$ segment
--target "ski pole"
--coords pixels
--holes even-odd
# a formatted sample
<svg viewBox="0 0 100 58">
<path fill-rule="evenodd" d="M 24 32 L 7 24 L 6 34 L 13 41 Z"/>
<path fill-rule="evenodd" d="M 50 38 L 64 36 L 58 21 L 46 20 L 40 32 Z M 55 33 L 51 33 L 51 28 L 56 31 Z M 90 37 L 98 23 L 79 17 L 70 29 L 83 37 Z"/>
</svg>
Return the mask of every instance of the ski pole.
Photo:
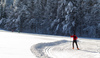
<svg viewBox="0 0 100 58">
<path fill-rule="evenodd" d="M 72 39 L 71 36 L 70 34 L 70 44 L 72 48 L 72 45 L 71 42 L 72 44 L 71 39 Z"/>
</svg>

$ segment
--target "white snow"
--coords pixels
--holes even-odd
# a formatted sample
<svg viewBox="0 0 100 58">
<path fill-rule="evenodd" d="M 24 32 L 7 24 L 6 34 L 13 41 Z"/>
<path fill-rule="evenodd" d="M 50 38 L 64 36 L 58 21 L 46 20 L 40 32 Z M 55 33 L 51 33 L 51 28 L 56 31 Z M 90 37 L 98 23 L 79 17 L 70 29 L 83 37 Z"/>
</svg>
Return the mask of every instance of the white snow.
<svg viewBox="0 0 100 58">
<path fill-rule="evenodd" d="M 0 58 L 36 58 L 35 55 L 34 56 L 30 50 L 31 46 L 38 43 L 43 42 L 49 42 L 56 41 L 56 39 L 53 39 L 48 37 L 36 35 L 29 34 L 17 33 L 11 32 L 0 30 L 0 36 L 1 34 L 0 39 Z"/>
<path fill-rule="evenodd" d="M 72 48 L 71 50 L 70 43 L 67 43 L 56 46 L 52 47 L 45 48 L 47 49 L 44 50 L 49 50 L 45 53 L 47 54 L 52 58 L 100 58 L 100 53 L 98 52 L 100 52 L 99 48 L 100 49 L 99 47 L 98 49 L 97 43 L 93 41 L 93 43 L 91 42 L 84 42 L 84 41 L 80 43 L 79 46 L 81 50 L 76 50 L 76 47 L 73 51 Z M 91 41 L 91 40 L 90 39 L 90 41 Z M 100 43 L 99 42 L 99 44 L 100 44 Z M 80 47 L 80 45 L 81 45 L 81 46 Z M 50 49 L 48 49 L 48 48 L 49 48 Z M 98 50 L 99 50 L 99 51 L 98 51 Z"/>
<path fill-rule="evenodd" d="M 68 37 L 56 36 L 43 35 L 31 34 L 24 33 L 10 32 L 2 30 L 0 30 L 0 36 L 1 34 L 0 39 L 0 58 L 46 58 L 50 57 L 57 58 L 100 58 L 100 40 L 89 39 L 85 39 L 79 38 L 78 41 L 79 39 L 78 45 L 79 43 L 79 48 L 82 50 L 76 50 L 76 47 L 73 51 L 71 48 L 72 48 L 71 45 L 72 38 Z M 33 53 L 31 52 L 32 48 L 30 47 L 37 48 L 36 50 L 33 50 Z M 37 55 L 39 54 L 34 54 L 40 52 L 40 56 Z M 45 54 L 42 54 L 43 53 Z M 39 57 L 36 57 L 37 56 Z M 47 56 L 49 57 L 46 57 Z"/>
</svg>

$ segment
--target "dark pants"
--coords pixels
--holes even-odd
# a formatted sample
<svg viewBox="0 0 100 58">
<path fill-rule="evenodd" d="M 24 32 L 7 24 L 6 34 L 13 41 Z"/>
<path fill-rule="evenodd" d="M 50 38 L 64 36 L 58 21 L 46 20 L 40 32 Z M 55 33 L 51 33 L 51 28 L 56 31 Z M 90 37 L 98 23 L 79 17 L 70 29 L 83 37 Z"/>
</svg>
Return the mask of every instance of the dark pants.
<svg viewBox="0 0 100 58">
<path fill-rule="evenodd" d="M 77 41 L 78 40 L 73 40 L 73 43 L 72 44 L 74 49 L 74 44 L 75 42 L 78 49 Z"/>
</svg>

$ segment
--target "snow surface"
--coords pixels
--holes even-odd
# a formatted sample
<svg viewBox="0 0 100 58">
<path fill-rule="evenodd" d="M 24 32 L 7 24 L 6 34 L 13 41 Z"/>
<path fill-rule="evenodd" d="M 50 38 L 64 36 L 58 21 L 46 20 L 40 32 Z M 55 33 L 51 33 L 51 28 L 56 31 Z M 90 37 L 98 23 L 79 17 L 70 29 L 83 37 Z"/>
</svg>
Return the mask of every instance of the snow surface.
<svg viewBox="0 0 100 58">
<path fill-rule="evenodd" d="M 79 48 L 82 50 L 77 50 L 76 47 L 73 51 L 71 48 L 72 48 L 71 46 L 72 38 L 68 37 L 56 36 L 42 35 L 34 34 L 20 33 L 14 32 L 10 32 L 2 30 L 0 30 L 0 36 L 1 34 L 0 39 L 0 58 L 100 58 L 100 40 L 88 39 L 79 38 L 78 40 Z"/>
<path fill-rule="evenodd" d="M 33 55 L 31 51 L 30 50 L 30 49 L 32 45 L 42 42 L 40 43 L 44 42 L 42 43 L 46 42 L 50 42 L 57 41 L 57 39 L 53 39 L 53 37 L 49 37 L 51 38 L 44 36 L 29 34 L 19 33 L 4 31 L 5 30 L 0 30 L 0 36 L 1 34 L 0 39 L 0 58 L 36 58 L 34 54 Z"/>
</svg>

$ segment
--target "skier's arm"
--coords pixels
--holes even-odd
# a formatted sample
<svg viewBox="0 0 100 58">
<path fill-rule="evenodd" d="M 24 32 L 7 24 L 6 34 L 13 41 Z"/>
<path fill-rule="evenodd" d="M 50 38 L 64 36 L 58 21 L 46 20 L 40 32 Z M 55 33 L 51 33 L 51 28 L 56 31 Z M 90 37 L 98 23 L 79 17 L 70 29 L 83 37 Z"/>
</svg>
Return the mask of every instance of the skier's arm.
<svg viewBox="0 0 100 58">
<path fill-rule="evenodd" d="M 70 36 L 70 37 L 74 37 L 72 36 L 74 35 Z"/>
</svg>

